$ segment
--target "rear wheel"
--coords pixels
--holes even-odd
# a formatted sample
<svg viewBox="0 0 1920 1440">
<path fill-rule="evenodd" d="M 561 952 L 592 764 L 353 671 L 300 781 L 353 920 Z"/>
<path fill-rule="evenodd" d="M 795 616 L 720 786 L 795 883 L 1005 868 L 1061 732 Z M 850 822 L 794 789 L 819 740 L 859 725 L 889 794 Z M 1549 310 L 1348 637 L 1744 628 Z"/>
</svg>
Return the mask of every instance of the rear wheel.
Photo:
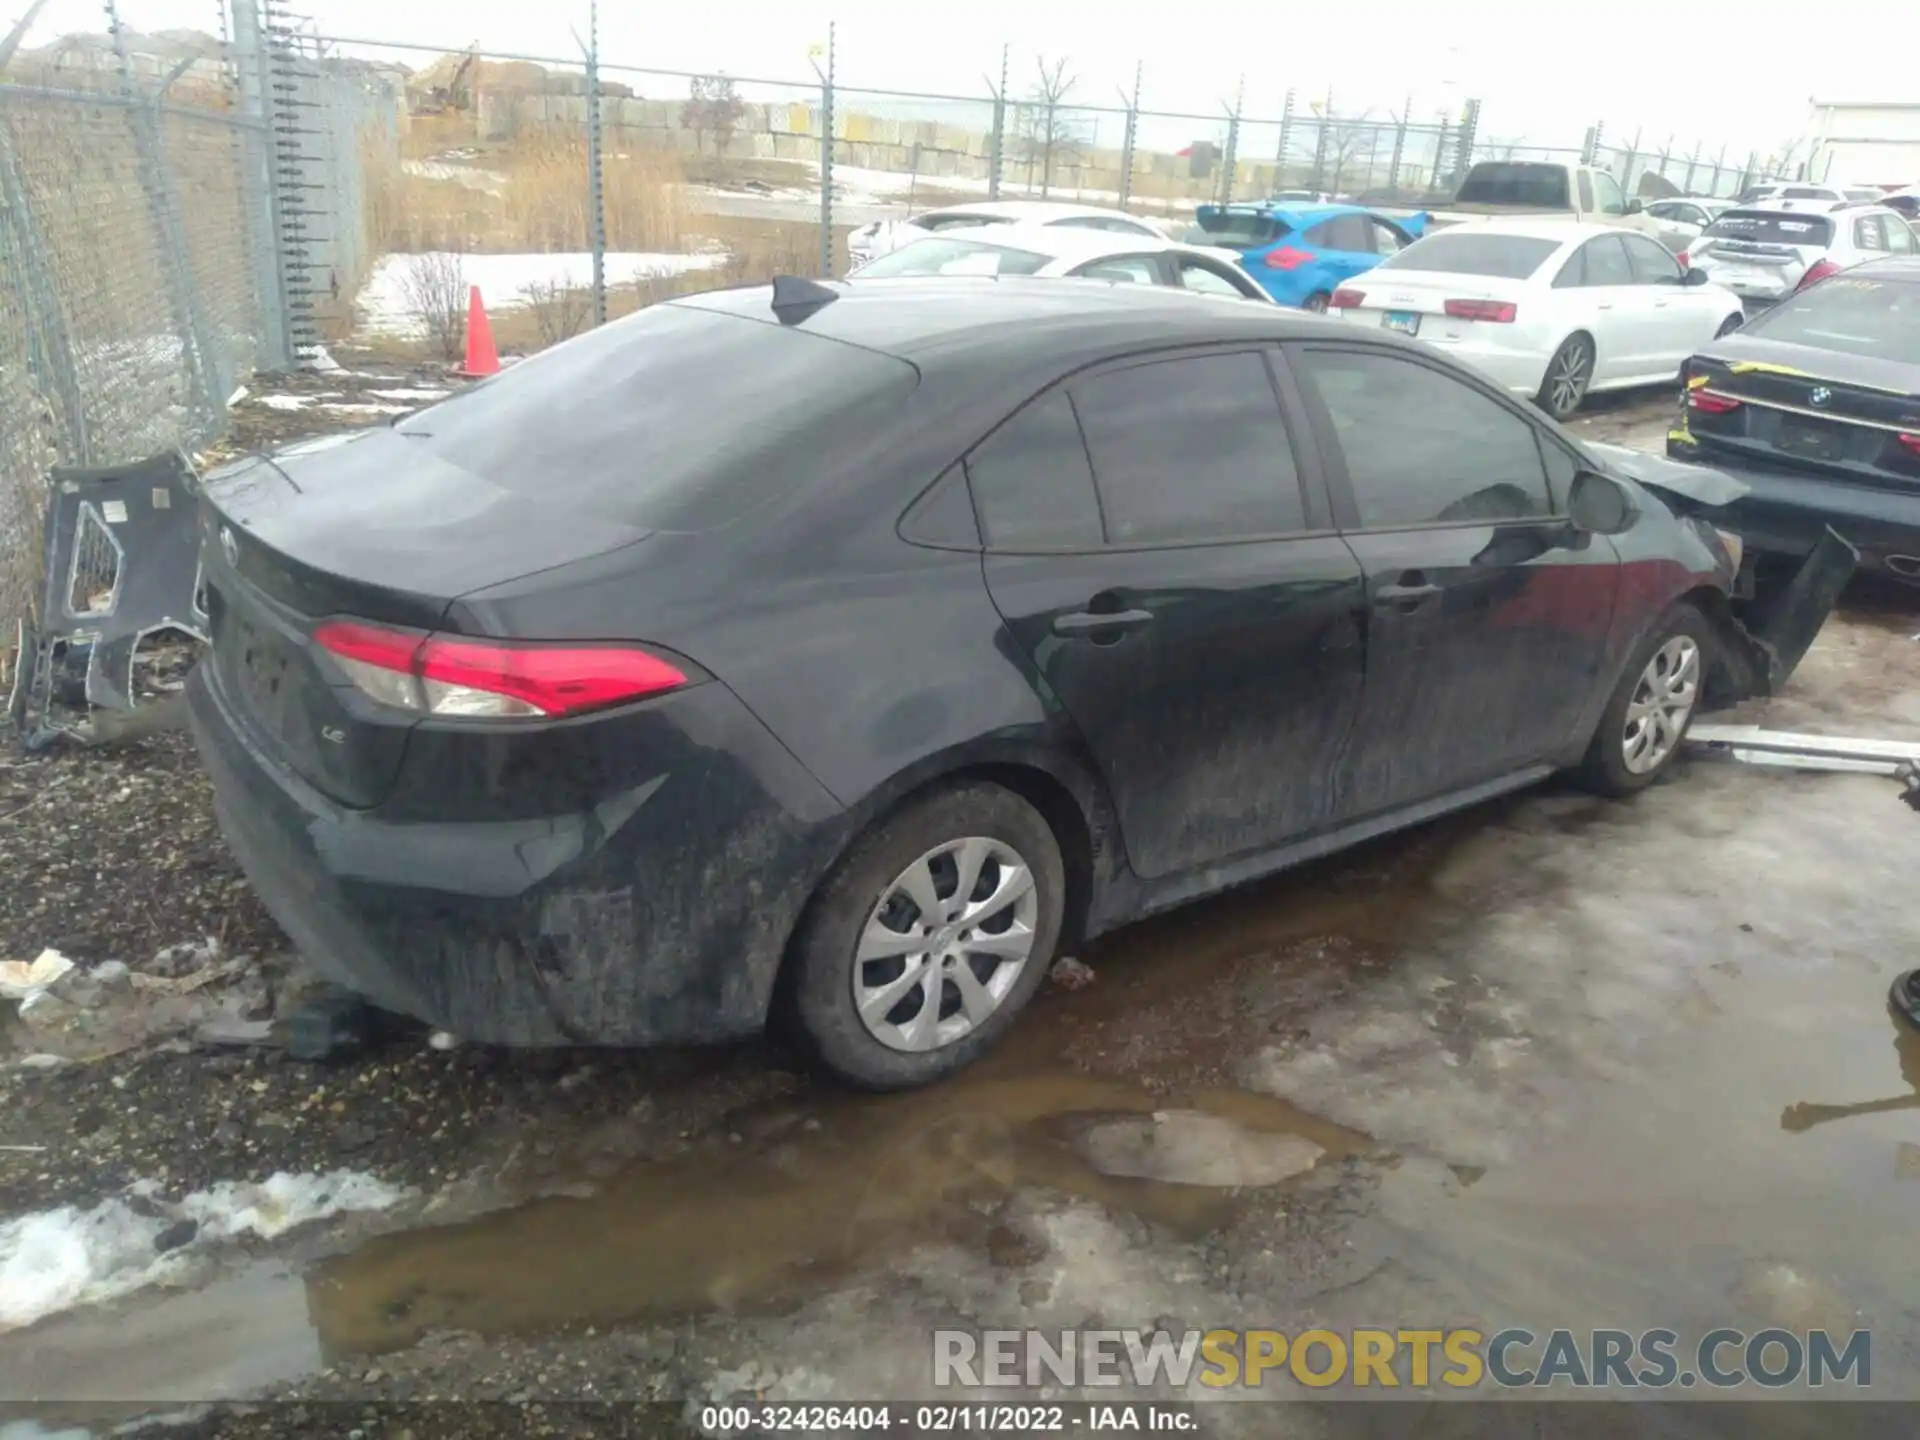
<svg viewBox="0 0 1920 1440">
<path fill-rule="evenodd" d="M 969 783 L 929 794 L 882 821 L 859 840 L 816 896 L 790 953 L 784 1008 L 797 1039 L 817 1061 L 847 1081 L 872 1089 L 903 1089 L 935 1081 L 966 1066 L 998 1041 L 1044 978 L 1061 929 L 1065 874 L 1058 843 L 1043 817 L 1021 797 L 995 784 Z"/>
<path fill-rule="evenodd" d="M 1536 398 L 1538 404 L 1557 419 L 1565 419 L 1576 411 L 1584 399 L 1592 378 L 1595 352 L 1592 341 L 1584 335 L 1575 335 L 1566 340 L 1549 363 L 1543 384 Z"/>
<path fill-rule="evenodd" d="M 1326 292 L 1315 292 L 1302 301 L 1302 309 L 1312 313 L 1324 313 L 1328 310 L 1330 302 L 1330 295 Z"/>
<path fill-rule="evenodd" d="M 1593 789 L 1612 796 L 1629 795 L 1654 784 L 1675 760 L 1702 695 L 1711 656 L 1711 635 L 1705 618 L 1690 604 L 1677 605 L 1642 642 L 1625 668 L 1599 724 L 1581 768 L 1581 778 Z"/>
</svg>

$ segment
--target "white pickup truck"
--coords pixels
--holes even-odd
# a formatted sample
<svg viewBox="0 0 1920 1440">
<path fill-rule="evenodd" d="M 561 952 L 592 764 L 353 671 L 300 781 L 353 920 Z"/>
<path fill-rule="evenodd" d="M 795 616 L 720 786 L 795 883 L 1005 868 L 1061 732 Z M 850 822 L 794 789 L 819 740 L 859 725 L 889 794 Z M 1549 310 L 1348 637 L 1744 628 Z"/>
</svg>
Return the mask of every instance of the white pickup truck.
<svg viewBox="0 0 1920 1440">
<path fill-rule="evenodd" d="M 1660 225 L 1645 212 L 1641 201 L 1625 197 L 1617 180 L 1606 169 L 1587 165 L 1532 161 L 1484 161 L 1471 166 L 1451 203 L 1429 210 L 1429 230 L 1501 217 L 1554 218 L 1613 225 L 1642 231 L 1658 238 Z"/>
</svg>

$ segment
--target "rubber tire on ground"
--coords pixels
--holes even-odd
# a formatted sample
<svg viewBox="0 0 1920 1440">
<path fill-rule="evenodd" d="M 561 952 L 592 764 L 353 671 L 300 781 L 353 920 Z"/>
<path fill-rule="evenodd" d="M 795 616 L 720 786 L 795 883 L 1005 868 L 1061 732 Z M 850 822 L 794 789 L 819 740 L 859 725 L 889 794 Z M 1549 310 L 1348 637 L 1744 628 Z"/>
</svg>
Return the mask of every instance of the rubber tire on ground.
<svg viewBox="0 0 1920 1440">
<path fill-rule="evenodd" d="M 1535 403 L 1555 419 L 1564 421 L 1577 412 L 1590 393 L 1596 354 L 1593 342 L 1583 334 L 1570 337 L 1555 351 L 1548 364 L 1542 384 L 1535 396 Z M 1552 376 L 1561 359 L 1569 349 L 1576 346 L 1584 347 L 1588 355 L 1587 379 L 1573 406 L 1563 412 L 1555 410 L 1550 399 Z"/>
<path fill-rule="evenodd" d="M 1303 301 L 1301 308 L 1310 313 L 1325 313 L 1329 307 L 1331 298 L 1329 292 L 1314 292 Z"/>
<path fill-rule="evenodd" d="M 1065 885 L 1060 847 L 1048 823 L 1030 803 L 1004 787 L 976 780 L 927 793 L 881 820 L 856 841 L 815 895 L 788 954 L 778 1019 L 810 1060 L 840 1078 L 868 1090 L 899 1090 L 932 1083 L 964 1068 L 997 1043 L 1042 982 L 1052 962 L 1062 923 Z M 997 1011 L 982 1027 L 949 1046 L 919 1054 L 892 1050 L 869 1033 L 853 1006 L 852 958 L 859 933 L 885 887 L 921 855 L 947 841 L 975 835 L 1004 840 L 1028 862 L 1037 890 L 1036 942 L 1026 968 Z"/>
<path fill-rule="evenodd" d="M 1627 710 L 1645 668 L 1660 647 L 1682 633 L 1691 637 L 1700 649 L 1703 684 L 1713 665 L 1715 648 L 1712 631 L 1705 617 L 1692 604 L 1681 602 L 1654 626 L 1629 658 L 1609 700 L 1577 774 L 1582 785 L 1605 796 L 1624 797 L 1648 788 L 1664 775 L 1684 748 L 1684 736 L 1658 765 L 1643 774 L 1626 769 L 1622 740 Z M 1700 711 L 1701 694 L 1688 718 L 1688 729 Z"/>
<path fill-rule="evenodd" d="M 1715 339 L 1723 338 L 1739 330 L 1744 324 L 1744 315 L 1734 315 L 1724 320 L 1716 332 Z"/>
</svg>

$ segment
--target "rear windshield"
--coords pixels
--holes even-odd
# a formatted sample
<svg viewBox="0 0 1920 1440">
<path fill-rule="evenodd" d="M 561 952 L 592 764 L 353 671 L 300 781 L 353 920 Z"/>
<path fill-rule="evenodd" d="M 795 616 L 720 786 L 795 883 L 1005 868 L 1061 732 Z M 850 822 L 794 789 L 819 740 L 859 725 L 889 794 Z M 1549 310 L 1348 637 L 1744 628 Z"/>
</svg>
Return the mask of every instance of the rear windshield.
<svg viewBox="0 0 1920 1440">
<path fill-rule="evenodd" d="M 1883 192 L 1871 187 L 1857 187 L 1846 189 L 1844 193 L 1847 199 L 1857 201 L 1876 201 L 1882 197 Z"/>
<path fill-rule="evenodd" d="M 1816 200 L 1825 199 L 1830 200 L 1835 197 L 1835 191 L 1822 187 L 1790 186 L 1780 192 L 1780 199 L 1809 199 Z"/>
<path fill-rule="evenodd" d="M 883 431 L 917 383 L 916 371 L 902 360 L 770 323 L 673 304 L 658 304 L 517 363 L 495 377 L 401 420 L 394 429 L 419 441 L 424 451 L 505 491 L 651 530 L 696 531 L 732 521 L 780 492 L 846 464 L 856 436 Z"/>
<path fill-rule="evenodd" d="M 1717 218 L 1703 233 L 1704 238 L 1740 240 L 1771 244 L 1825 246 L 1832 242 L 1833 225 L 1831 220 L 1820 216 L 1786 215 L 1745 211 L 1729 211 Z"/>
<path fill-rule="evenodd" d="M 859 278 L 887 278 L 950 275 L 1032 275 L 1046 265 L 1052 257 L 1043 254 L 958 238 L 937 236 L 915 242 L 874 260 L 856 271 Z"/>
<path fill-rule="evenodd" d="M 1252 211 L 1229 210 L 1200 217 L 1198 225 L 1188 232 L 1188 243 L 1248 249 L 1270 244 L 1288 233 L 1290 227 L 1271 216 Z"/>
<path fill-rule="evenodd" d="M 1500 204 L 1547 208 L 1571 208 L 1567 167 L 1539 162 L 1487 162 L 1473 165 L 1455 199 L 1461 204 Z"/>
<path fill-rule="evenodd" d="M 1910 364 L 1920 364 L 1920 283 L 1839 276 L 1824 281 L 1769 309 L 1747 325 L 1746 332 L 1771 340 Z"/>
<path fill-rule="evenodd" d="M 1382 261 L 1378 269 L 1396 268 L 1416 271 L 1459 274 L 1519 280 L 1532 276 L 1563 244 L 1549 239 L 1476 233 L 1470 226 L 1426 236 Z"/>
</svg>

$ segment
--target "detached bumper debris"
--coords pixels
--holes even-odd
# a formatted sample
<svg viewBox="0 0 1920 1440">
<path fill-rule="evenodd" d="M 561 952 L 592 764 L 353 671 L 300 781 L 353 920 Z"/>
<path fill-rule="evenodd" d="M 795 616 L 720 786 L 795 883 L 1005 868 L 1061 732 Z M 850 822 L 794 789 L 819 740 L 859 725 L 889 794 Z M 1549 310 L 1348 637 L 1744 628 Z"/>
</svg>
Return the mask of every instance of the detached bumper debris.
<svg viewBox="0 0 1920 1440">
<path fill-rule="evenodd" d="M 104 722 L 92 712 L 133 712 L 138 705 L 132 667 L 141 642 L 159 632 L 172 631 L 205 643 L 208 620 L 199 603 L 197 483 L 186 457 L 175 452 L 127 465 L 98 469 L 54 469 L 44 531 L 45 582 L 38 628 L 22 620 L 8 717 L 30 751 L 67 737 L 90 743 L 126 730 Z"/>
<path fill-rule="evenodd" d="M 1908 776 L 1920 773 L 1920 742 L 1808 735 L 1753 726 L 1706 724 L 1693 724 L 1687 737 L 1693 746 L 1707 753 L 1748 763 L 1788 768 L 1878 774 L 1910 782 Z"/>
</svg>

